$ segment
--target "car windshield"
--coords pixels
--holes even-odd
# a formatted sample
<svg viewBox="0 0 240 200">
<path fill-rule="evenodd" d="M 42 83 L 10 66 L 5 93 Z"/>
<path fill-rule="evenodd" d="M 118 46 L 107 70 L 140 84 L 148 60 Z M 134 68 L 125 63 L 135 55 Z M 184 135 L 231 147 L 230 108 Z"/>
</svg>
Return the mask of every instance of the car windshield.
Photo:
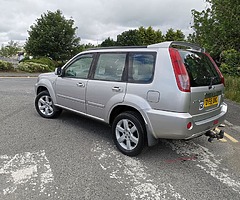
<svg viewBox="0 0 240 200">
<path fill-rule="evenodd" d="M 212 85 L 221 84 L 221 79 L 215 67 L 211 61 L 208 57 L 208 56 L 203 53 L 184 50 L 179 50 L 179 52 L 184 63 L 186 67 L 190 80 L 191 87 L 207 86 Z"/>
</svg>

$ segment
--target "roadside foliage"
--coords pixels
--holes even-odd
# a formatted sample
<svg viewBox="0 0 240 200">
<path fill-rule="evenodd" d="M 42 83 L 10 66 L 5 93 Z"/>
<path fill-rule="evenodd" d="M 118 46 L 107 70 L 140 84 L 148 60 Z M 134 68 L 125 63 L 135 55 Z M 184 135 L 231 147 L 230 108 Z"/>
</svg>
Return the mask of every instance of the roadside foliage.
<svg viewBox="0 0 240 200">
<path fill-rule="evenodd" d="M 65 18 L 60 10 L 58 10 L 55 12 L 48 11 L 47 13 L 42 14 L 40 18 L 36 20 L 36 23 L 31 26 L 29 32 L 28 30 L 29 36 L 25 45 L 25 49 L 28 54 L 34 56 L 49 57 L 55 60 L 59 60 L 63 61 L 69 59 L 78 52 L 80 38 L 76 36 L 77 27 L 74 27 L 74 20 Z"/>
<path fill-rule="evenodd" d="M 11 71 L 14 70 L 13 64 L 12 63 L 1 60 L 0 61 L 0 71 L 5 71 L 3 72 L 7 71 Z"/>
<path fill-rule="evenodd" d="M 76 36 L 77 27 L 74 27 L 74 19 L 66 19 L 60 10 L 53 12 L 49 11 L 41 15 L 30 28 L 29 35 L 25 45 L 25 50 L 27 54 L 33 56 L 34 60 L 24 59 L 19 65 L 20 70 L 31 72 L 40 72 L 53 71 L 54 67 L 62 66 L 69 58 L 78 53 L 89 48 L 116 46 L 137 46 L 148 45 L 165 41 L 186 41 L 198 44 L 206 49 L 215 60 L 223 74 L 225 74 L 227 82 L 226 92 L 229 90 L 236 91 L 240 90 L 239 86 L 240 66 L 240 6 L 238 1 L 234 0 L 206 0 L 206 9 L 201 11 L 192 10 L 192 14 L 193 20 L 192 25 L 193 33 L 189 34 L 187 39 L 181 30 L 168 29 L 165 34 L 160 30 L 155 30 L 150 26 L 146 28 L 142 26 L 137 29 L 129 30 L 125 31 L 118 35 L 116 41 L 109 37 L 103 41 L 100 45 L 86 44 L 80 44 L 80 38 Z M 8 56 L 16 53 L 19 48 L 18 44 L 11 40 L 8 45 L 0 50 L 0 55 Z M 14 70 L 11 65 L 1 61 L 0 66 L 0 71 Z M 53 64 L 47 61 L 43 61 L 42 57 L 52 60 Z M 232 78 L 237 84 L 228 84 Z M 232 99 L 232 94 L 227 97 Z"/>
</svg>

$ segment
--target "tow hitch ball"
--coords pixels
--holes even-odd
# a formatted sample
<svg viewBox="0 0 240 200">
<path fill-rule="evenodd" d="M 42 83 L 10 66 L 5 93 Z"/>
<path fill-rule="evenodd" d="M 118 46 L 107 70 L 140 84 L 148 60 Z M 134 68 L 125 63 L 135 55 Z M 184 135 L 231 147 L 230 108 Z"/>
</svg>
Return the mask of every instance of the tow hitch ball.
<svg viewBox="0 0 240 200">
<path fill-rule="evenodd" d="M 205 135 L 209 137 L 208 140 L 210 142 L 212 142 L 215 137 L 217 140 L 218 140 L 223 138 L 224 136 L 224 131 L 222 130 L 219 131 L 221 132 L 216 132 L 212 130 L 210 130 L 206 132 Z"/>
</svg>

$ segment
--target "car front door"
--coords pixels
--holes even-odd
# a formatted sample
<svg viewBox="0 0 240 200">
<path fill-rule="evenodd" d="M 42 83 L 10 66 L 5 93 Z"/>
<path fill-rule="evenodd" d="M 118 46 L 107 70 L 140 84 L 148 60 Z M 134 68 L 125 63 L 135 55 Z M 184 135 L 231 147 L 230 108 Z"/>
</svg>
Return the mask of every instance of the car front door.
<svg viewBox="0 0 240 200">
<path fill-rule="evenodd" d="M 95 68 L 95 71 L 93 75 L 92 79 L 89 80 L 87 88 L 86 97 L 87 114 L 91 115 L 95 117 L 103 120 L 107 118 L 108 113 L 112 106 L 121 102 L 123 102 L 126 91 L 126 81 L 124 81 L 124 78 L 127 53 L 99 53 Z"/>
<path fill-rule="evenodd" d="M 87 87 L 89 71 L 93 60 L 93 54 L 83 54 L 85 55 L 81 55 L 75 59 L 71 62 L 65 67 L 64 68 L 62 72 L 62 76 L 58 77 L 56 81 L 56 96 L 57 104 L 61 107 L 69 109 L 75 111 L 85 113 L 86 111 L 85 107 L 86 87 Z"/>
</svg>

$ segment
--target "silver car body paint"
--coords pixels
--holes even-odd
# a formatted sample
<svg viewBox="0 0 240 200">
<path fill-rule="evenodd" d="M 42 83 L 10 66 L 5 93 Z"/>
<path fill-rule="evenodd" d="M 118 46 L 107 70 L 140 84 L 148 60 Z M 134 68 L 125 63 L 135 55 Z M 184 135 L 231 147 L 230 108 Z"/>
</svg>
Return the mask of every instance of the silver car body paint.
<svg viewBox="0 0 240 200">
<path fill-rule="evenodd" d="M 110 119 L 111 113 L 116 106 L 125 106 L 137 110 L 143 117 L 146 127 L 148 138 L 188 139 L 202 135 L 207 131 L 215 128 L 224 121 L 227 110 L 227 106 L 224 102 L 224 84 L 214 84 L 213 87 L 206 86 L 196 87 L 191 87 L 190 92 L 183 92 L 179 90 L 173 68 L 168 48 L 169 42 L 154 45 L 150 45 L 146 48 L 131 48 L 99 49 L 86 51 L 77 55 L 61 68 L 63 72 L 73 60 L 84 54 L 115 53 L 119 52 L 124 53 L 139 53 L 154 53 L 156 56 L 152 81 L 147 83 L 134 83 L 126 81 L 114 81 L 96 80 L 91 77 L 82 79 L 68 78 L 49 73 L 40 75 L 35 86 L 37 94 L 41 87 L 48 90 L 56 106 L 79 113 L 110 123 Z M 204 108 L 203 104 L 205 96 L 217 96 L 219 104 Z M 189 122 L 193 123 L 191 128 L 186 127 Z"/>
</svg>

